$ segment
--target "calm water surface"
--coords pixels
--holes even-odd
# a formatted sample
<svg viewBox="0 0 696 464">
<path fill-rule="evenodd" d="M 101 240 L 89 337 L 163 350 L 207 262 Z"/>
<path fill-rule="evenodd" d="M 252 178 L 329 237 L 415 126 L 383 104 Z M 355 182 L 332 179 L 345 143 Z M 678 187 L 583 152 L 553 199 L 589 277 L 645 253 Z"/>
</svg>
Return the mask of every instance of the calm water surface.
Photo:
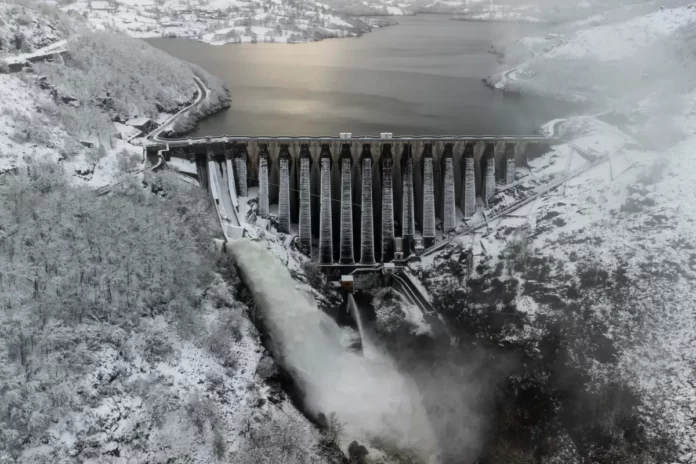
<svg viewBox="0 0 696 464">
<path fill-rule="evenodd" d="M 488 52 L 490 45 L 509 34 L 529 33 L 540 26 L 498 23 L 451 21 L 444 15 L 420 15 L 398 19 L 399 25 L 376 30 L 359 38 L 327 40 L 309 44 L 256 44 L 215 46 L 184 39 L 151 39 L 150 43 L 180 58 L 199 64 L 224 80 L 231 92 L 232 108 L 203 121 L 193 135 L 336 135 L 340 132 L 351 132 L 356 135 L 376 135 L 382 132 L 392 132 L 396 135 L 459 135 L 532 134 L 541 122 L 569 113 L 568 105 L 539 98 L 505 96 L 484 86 L 481 79 L 499 70 L 496 57 Z"/>
</svg>

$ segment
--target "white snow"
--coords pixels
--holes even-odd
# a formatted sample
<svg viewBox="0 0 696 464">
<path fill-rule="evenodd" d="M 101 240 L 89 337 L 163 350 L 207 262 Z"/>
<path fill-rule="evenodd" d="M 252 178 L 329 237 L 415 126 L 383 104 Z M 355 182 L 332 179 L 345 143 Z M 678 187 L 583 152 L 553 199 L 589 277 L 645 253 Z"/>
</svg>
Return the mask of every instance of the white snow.
<svg viewBox="0 0 696 464">
<path fill-rule="evenodd" d="M 95 2 L 81 0 L 62 7 L 66 11 L 70 11 L 86 16 L 91 27 L 96 30 L 118 29 L 134 37 L 188 37 L 213 44 L 271 42 L 284 43 L 306 42 L 328 37 L 344 37 L 355 36 L 370 29 L 366 23 L 356 18 L 347 17 L 318 4 L 301 5 L 284 0 L 263 3 L 259 0 L 243 1 L 214 1 L 210 2 L 175 0 L 164 0 L 158 3 L 129 1 L 120 2 L 107 9 L 94 7 Z"/>
<path fill-rule="evenodd" d="M 587 29 L 580 30 L 569 37 L 565 42 L 549 51 L 544 57 L 548 58 L 578 59 L 589 55 L 604 62 L 629 58 L 637 54 L 646 47 L 674 34 L 679 28 L 696 23 L 696 8 L 690 7 L 679 8 L 659 10 L 649 15 L 641 16 L 619 24 L 601 25 Z"/>
<path fill-rule="evenodd" d="M 10 64 L 21 63 L 33 58 L 55 54 L 63 52 L 67 50 L 67 40 L 60 40 L 52 44 L 29 53 L 18 54 L 18 55 L 7 56 L 2 59 L 5 63 Z"/>
</svg>

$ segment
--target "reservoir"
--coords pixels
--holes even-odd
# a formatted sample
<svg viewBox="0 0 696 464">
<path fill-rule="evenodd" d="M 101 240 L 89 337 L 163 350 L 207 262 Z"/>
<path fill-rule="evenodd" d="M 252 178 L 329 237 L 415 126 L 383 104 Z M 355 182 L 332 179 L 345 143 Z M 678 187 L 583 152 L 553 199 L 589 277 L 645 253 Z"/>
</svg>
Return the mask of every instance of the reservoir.
<svg viewBox="0 0 696 464">
<path fill-rule="evenodd" d="M 379 135 L 382 131 L 398 135 L 506 135 L 533 134 L 541 123 L 567 114 L 572 110 L 568 104 L 533 96 L 505 95 L 484 86 L 481 79 L 501 69 L 496 56 L 489 52 L 491 45 L 507 38 L 543 32 L 540 25 L 492 22 L 455 21 L 444 15 L 418 15 L 397 18 L 399 25 L 377 29 L 359 38 L 333 39 L 303 44 L 234 44 L 215 46 L 187 39 L 150 39 L 149 43 L 177 57 L 197 64 L 223 79 L 231 94 L 232 108 L 202 121 L 191 136 L 220 135 L 243 135 L 247 136 L 278 135 L 336 136 L 341 132 L 351 132 L 355 135 Z"/>
</svg>

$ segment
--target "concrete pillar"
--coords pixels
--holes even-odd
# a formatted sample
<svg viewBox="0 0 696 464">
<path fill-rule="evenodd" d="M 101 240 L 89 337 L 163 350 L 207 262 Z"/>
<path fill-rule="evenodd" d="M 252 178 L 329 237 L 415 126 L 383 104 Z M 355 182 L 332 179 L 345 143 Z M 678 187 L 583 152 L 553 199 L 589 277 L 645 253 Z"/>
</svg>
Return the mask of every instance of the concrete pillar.
<svg viewBox="0 0 696 464">
<path fill-rule="evenodd" d="M 448 233 L 454 231 L 457 223 L 455 201 L 454 163 L 453 156 L 453 149 L 452 144 L 447 144 L 443 156 L 444 165 L 443 196 L 443 232 Z"/>
<path fill-rule="evenodd" d="M 267 145 L 263 144 L 260 148 L 259 159 L 259 179 L 258 202 L 258 214 L 260 217 L 267 218 L 269 217 L 269 168 L 270 156 L 268 152 Z"/>
<path fill-rule="evenodd" d="M 382 261 L 389 262 L 393 260 L 394 254 L 394 241 L 395 235 L 394 228 L 393 165 L 393 158 L 390 144 L 384 144 L 382 148 L 381 161 L 382 185 L 382 208 L 381 239 Z"/>
<path fill-rule="evenodd" d="M 331 177 L 331 156 L 328 144 L 324 144 L 320 156 L 320 182 L 321 186 L 320 195 L 320 220 L 319 243 L 319 260 L 321 264 L 332 264 L 334 259 L 333 254 L 332 214 Z"/>
<path fill-rule="evenodd" d="M 425 247 L 429 247 L 433 245 L 435 241 L 436 232 L 435 223 L 435 201 L 434 178 L 434 165 L 432 148 L 432 144 L 426 144 L 423 153 L 423 220 L 422 218 L 423 229 L 422 233 Z"/>
<path fill-rule="evenodd" d="M 340 227 L 340 258 L 339 262 L 342 264 L 354 264 L 353 233 L 352 196 L 351 174 L 352 164 L 351 153 L 349 144 L 343 144 L 340 157 L 341 169 L 341 204 Z"/>
<path fill-rule="evenodd" d="M 312 232 L 311 219 L 311 213 L 310 170 L 311 158 L 308 145 L 302 145 L 300 153 L 300 182 L 299 231 L 300 247 L 305 254 L 311 257 Z"/>
<path fill-rule="evenodd" d="M 490 198 L 495 194 L 496 186 L 495 163 L 495 145 L 492 143 L 488 143 L 486 147 L 483 157 L 485 165 L 485 169 L 484 176 L 485 174 L 484 189 L 484 197 L 487 205 Z"/>
<path fill-rule="evenodd" d="M 289 175 L 290 182 L 289 186 L 290 212 L 290 224 L 299 224 L 299 194 L 300 190 L 299 181 L 299 147 L 297 143 L 292 143 L 288 145 L 288 151 L 290 155 L 290 177 Z"/>
<path fill-rule="evenodd" d="M 505 148 L 505 183 L 508 185 L 515 181 L 515 143 L 508 143 Z"/>
<path fill-rule="evenodd" d="M 247 197 L 248 193 L 247 181 L 248 177 L 247 171 L 248 155 L 246 144 L 240 144 L 235 146 L 234 155 L 234 172 L 238 195 L 241 197 Z"/>
<path fill-rule="evenodd" d="M 516 163 L 525 164 L 527 164 L 526 152 L 527 154 L 528 142 L 526 141 L 518 141 L 515 145 L 515 159 Z"/>
<path fill-rule="evenodd" d="M 415 224 L 414 201 L 413 172 L 413 161 L 412 148 L 410 144 L 405 144 L 402 157 L 402 180 L 403 184 L 402 215 L 402 234 L 404 250 L 404 257 L 408 256 L 413 248 L 415 240 Z"/>
<path fill-rule="evenodd" d="M 278 226 L 279 232 L 290 233 L 290 168 L 291 158 L 288 147 L 287 145 L 281 145 L 279 157 L 279 192 L 278 215 Z"/>
<path fill-rule="evenodd" d="M 360 243 L 361 254 L 360 257 L 360 264 L 375 264 L 374 239 L 372 192 L 372 154 L 370 144 L 364 144 L 361 156 L 361 171 L 362 177 L 361 181 L 362 185 L 361 191 L 362 197 Z"/>
<path fill-rule="evenodd" d="M 466 146 L 464 154 L 464 181 L 463 196 L 461 200 L 461 206 L 462 212 L 465 218 L 473 217 L 476 209 L 476 196 L 475 173 L 473 145 L 469 143 Z"/>
<path fill-rule="evenodd" d="M 210 191 L 208 173 L 207 168 L 208 164 L 204 156 L 197 156 L 196 159 L 197 174 L 198 176 L 199 182 L 202 188 L 207 191 Z"/>
<path fill-rule="evenodd" d="M 494 156 L 495 160 L 496 180 L 499 181 L 504 181 L 505 163 L 505 151 L 506 141 L 500 140 L 495 143 Z"/>
</svg>

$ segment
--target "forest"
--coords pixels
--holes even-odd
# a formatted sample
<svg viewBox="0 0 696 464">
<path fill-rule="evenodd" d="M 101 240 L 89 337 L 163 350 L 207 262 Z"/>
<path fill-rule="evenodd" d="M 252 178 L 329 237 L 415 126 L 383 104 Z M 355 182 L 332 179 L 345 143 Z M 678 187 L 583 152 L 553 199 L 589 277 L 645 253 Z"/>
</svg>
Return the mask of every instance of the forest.
<svg viewBox="0 0 696 464">
<path fill-rule="evenodd" d="M 211 355 L 232 378 L 237 364 L 231 345 L 241 340 L 243 306 L 236 303 L 222 277 L 227 276 L 234 283 L 232 266 L 213 255 L 211 237 L 215 235 L 215 222 L 210 203 L 200 191 L 165 174 L 149 174 L 143 182 L 133 182 L 114 195 L 97 197 L 93 190 L 68 185 L 58 165 L 36 165 L 17 175 L 4 174 L 0 186 L 0 308 L 0 442 L 0 456 L 18 458 L 34 446 L 50 444 L 37 454 L 52 463 L 71 453 L 89 457 L 89 447 L 97 447 L 109 417 L 95 417 L 95 412 L 109 405 L 125 407 L 127 396 L 142 397 L 145 407 L 143 422 L 165 425 L 167 413 L 179 411 L 184 415 L 192 400 L 203 403 L 192 423 L 175 425 L 185 433 L 196 428 L 209 429 L 211 448 L 225 453 L 219 432 L 208 400 L 167 390 L 172 384 L 154 368 L 160 363 L 174 361 L 181 356 L 182 340 Z M 225 382 L 220 375 L 210 374 L 209 379 L 221 388 Z M 157 453 L 159 447 L 150 439 L 149 452 Z M 144 364 L 151 376 L 133 377 L 139 371 L 145 373 Z M 166 198 L 152 191 L 168 192 Z M 66 442 L 65 435 L 76 435 Z M 137 433 L 129 439 L 137 441 Z"/>
</svg>

